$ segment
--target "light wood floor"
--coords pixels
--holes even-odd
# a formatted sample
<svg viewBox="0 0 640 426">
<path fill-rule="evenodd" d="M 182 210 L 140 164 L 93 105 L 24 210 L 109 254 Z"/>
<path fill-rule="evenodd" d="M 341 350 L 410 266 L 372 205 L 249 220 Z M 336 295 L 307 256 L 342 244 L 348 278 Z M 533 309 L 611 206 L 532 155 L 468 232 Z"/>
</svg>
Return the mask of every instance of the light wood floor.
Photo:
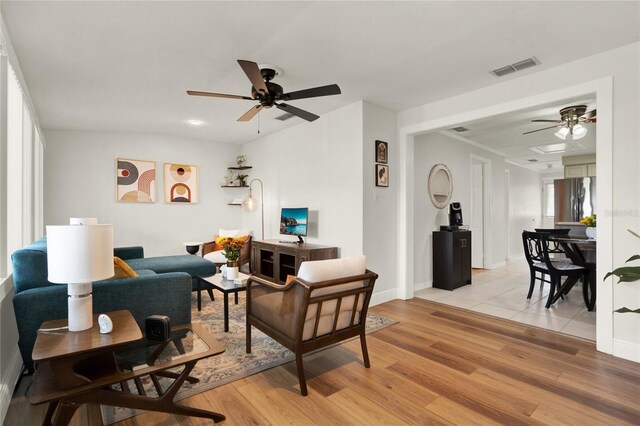
<svg viewBox="0 0 640 426">
<path fill-rule="evenodd" d="M 364 369 L 357 339 L 304 358 L 310 395 L 300 397 L 294 364 L 287 364 L 186 399 L 186 404 L 225 413 L 228 425 L 339 424 L 540 424 L 603 425 L 640 424 L 640 364 L 620 360 L 596 351 L 593 343 L 548 331 L 418 299 L 407 301 L 391 301 L 370 310 L 401 322 L 367 337 L 372 368 Z M 22 397 L 15 397 L 4 425 L 41 424 L 45 407 L 32 406 Z M 155 413 L 149 413 L 121 422 L 117 425 L 179 425 L 212 424 L 206 420 Z M 78 410 L 71 425 L 100 425 L 99 409 L 92 407 Z"/>
</svg>

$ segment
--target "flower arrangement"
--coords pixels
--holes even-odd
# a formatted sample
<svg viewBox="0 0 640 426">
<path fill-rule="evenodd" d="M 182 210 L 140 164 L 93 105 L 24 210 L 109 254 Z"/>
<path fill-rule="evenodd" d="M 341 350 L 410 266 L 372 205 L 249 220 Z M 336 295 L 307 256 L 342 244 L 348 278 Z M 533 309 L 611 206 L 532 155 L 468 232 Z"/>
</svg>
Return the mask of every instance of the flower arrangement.
<svg viewBox="0 0 640 426">
<path fill-rule="evenodd" d="M 220 240 L 219 243 L 222 247 L 224 251 L 223 253 L 225 257 L 228 261 L 237 261 L 239 258 L 241 249 L 244 244 L 245 240 L 228 237 Z"/>
<path fill-rule="evenodd" d="M 596 222 L 597 224 L 596 218 L 596 214 L 592 214 L 592 215 L 585 217 L 584 218 L 580 220 L 580 222 L 588 227 L 596 227 Z"/>
</svg>

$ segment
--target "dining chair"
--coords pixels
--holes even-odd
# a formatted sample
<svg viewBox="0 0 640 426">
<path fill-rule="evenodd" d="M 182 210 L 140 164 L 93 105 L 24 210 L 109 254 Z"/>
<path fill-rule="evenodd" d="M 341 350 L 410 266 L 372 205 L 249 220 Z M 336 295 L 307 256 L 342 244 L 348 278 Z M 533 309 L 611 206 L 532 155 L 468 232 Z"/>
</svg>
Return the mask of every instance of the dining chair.
<svg viewBox="0 0 640 426">
<path fill-rule="evenodd" d="M 551 284 L 551 281 L 546 279 L 546 277 L 549 273 L 548 269 L 544 261 L 544 258 L 540 246 L 540 241 L 539 233 L 528 231 L 523 231 L 522 236 L 525 257 L 529 266 L 530 274 L 530 284 L 527 299 L 530 299 L 532 296 L 536 280 L 540 280 L 541 287 L 545 282 Z M 536 276 L 540 273 L 540 277 Z"/>
<path fill-rule="evenodd" d="M 558 242 L 549 240 L 548 245 L 549 252 L 553 261 L 562 261 L 566 262 L 569 261 L 564 250 Z M 540 233 L 546 233 L 552 235 L 568 235 L 571 230 L 566 228 L 535 228 L 535 232 Z"/>
<path fill-rule="evenodd" d="M 550 255 L 551 254 L 550 247 L 553 247 L 553 241 L 549 241 L 550 233 L 532 233 L 536 234 L 539 242 L 539 250 L 542 254 L 544 262 L 547 268 L 550 278 L 551 289 L 545 307 L 548 309 L 557 299 L 562 297 L 568 293 L 576 282 L 582 278 L 583 283 L 589 283 L 589 269 L 584 267 L 567 261 L 563 262 L 553 261 Z M 562 282 L 563 277 L 567 278 Z M 536 238 L 536 236 L 531 237 Z"/>
</svg>

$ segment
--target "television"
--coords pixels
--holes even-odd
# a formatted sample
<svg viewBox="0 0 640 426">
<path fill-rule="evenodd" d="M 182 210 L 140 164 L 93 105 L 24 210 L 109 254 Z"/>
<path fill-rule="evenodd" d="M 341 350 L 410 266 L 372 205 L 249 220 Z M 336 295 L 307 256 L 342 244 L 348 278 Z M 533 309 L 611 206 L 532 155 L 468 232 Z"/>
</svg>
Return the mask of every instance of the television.
<svg viewBox="0 0 640 426">
<path fill-rule="evenodd" d="M 297 243 L 301 244 L 304 243 L 303 236 L 307 236 L 308 212 L 308 208 L 281 208 L 280 231 L 280 235 L 293 235 L 298 237 Z"/>
</svg>

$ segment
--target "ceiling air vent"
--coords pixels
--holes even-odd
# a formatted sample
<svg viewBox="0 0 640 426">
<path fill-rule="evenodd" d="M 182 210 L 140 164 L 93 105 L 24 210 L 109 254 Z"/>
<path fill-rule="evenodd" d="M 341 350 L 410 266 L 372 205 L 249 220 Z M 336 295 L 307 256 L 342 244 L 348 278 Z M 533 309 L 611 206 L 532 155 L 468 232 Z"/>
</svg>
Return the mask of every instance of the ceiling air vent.
<svg viewBox="0 0 640 426">
<path fill-rule="evenodd" d="M 276 120 L 283 121 L 287 120 L 293 117 L 294 115 L 290 113 L 286 113 L 279 116 L 275 117 Z"/>
<path fill-rule="evenodd" d="M 500 77 L 535 66 L 540 64 L 540 62 L 536 57 L 531 57 L 503 67 L 490 71 L 490 73 L 497 77 Z"/>
<path fill-rule="evenodd" d="M 533 163 L 538 162 L 538 160 L 533 158 L 532 159 L 528 159 L 527 161 Z"/>
<path fill-rule="evenodd" d="M 457 127 L 450 129 L 456 132 L 460 132 L 459 133 L 468 131 L 470 129 L 460 126 L 458 127 Z"/>
</svg>

